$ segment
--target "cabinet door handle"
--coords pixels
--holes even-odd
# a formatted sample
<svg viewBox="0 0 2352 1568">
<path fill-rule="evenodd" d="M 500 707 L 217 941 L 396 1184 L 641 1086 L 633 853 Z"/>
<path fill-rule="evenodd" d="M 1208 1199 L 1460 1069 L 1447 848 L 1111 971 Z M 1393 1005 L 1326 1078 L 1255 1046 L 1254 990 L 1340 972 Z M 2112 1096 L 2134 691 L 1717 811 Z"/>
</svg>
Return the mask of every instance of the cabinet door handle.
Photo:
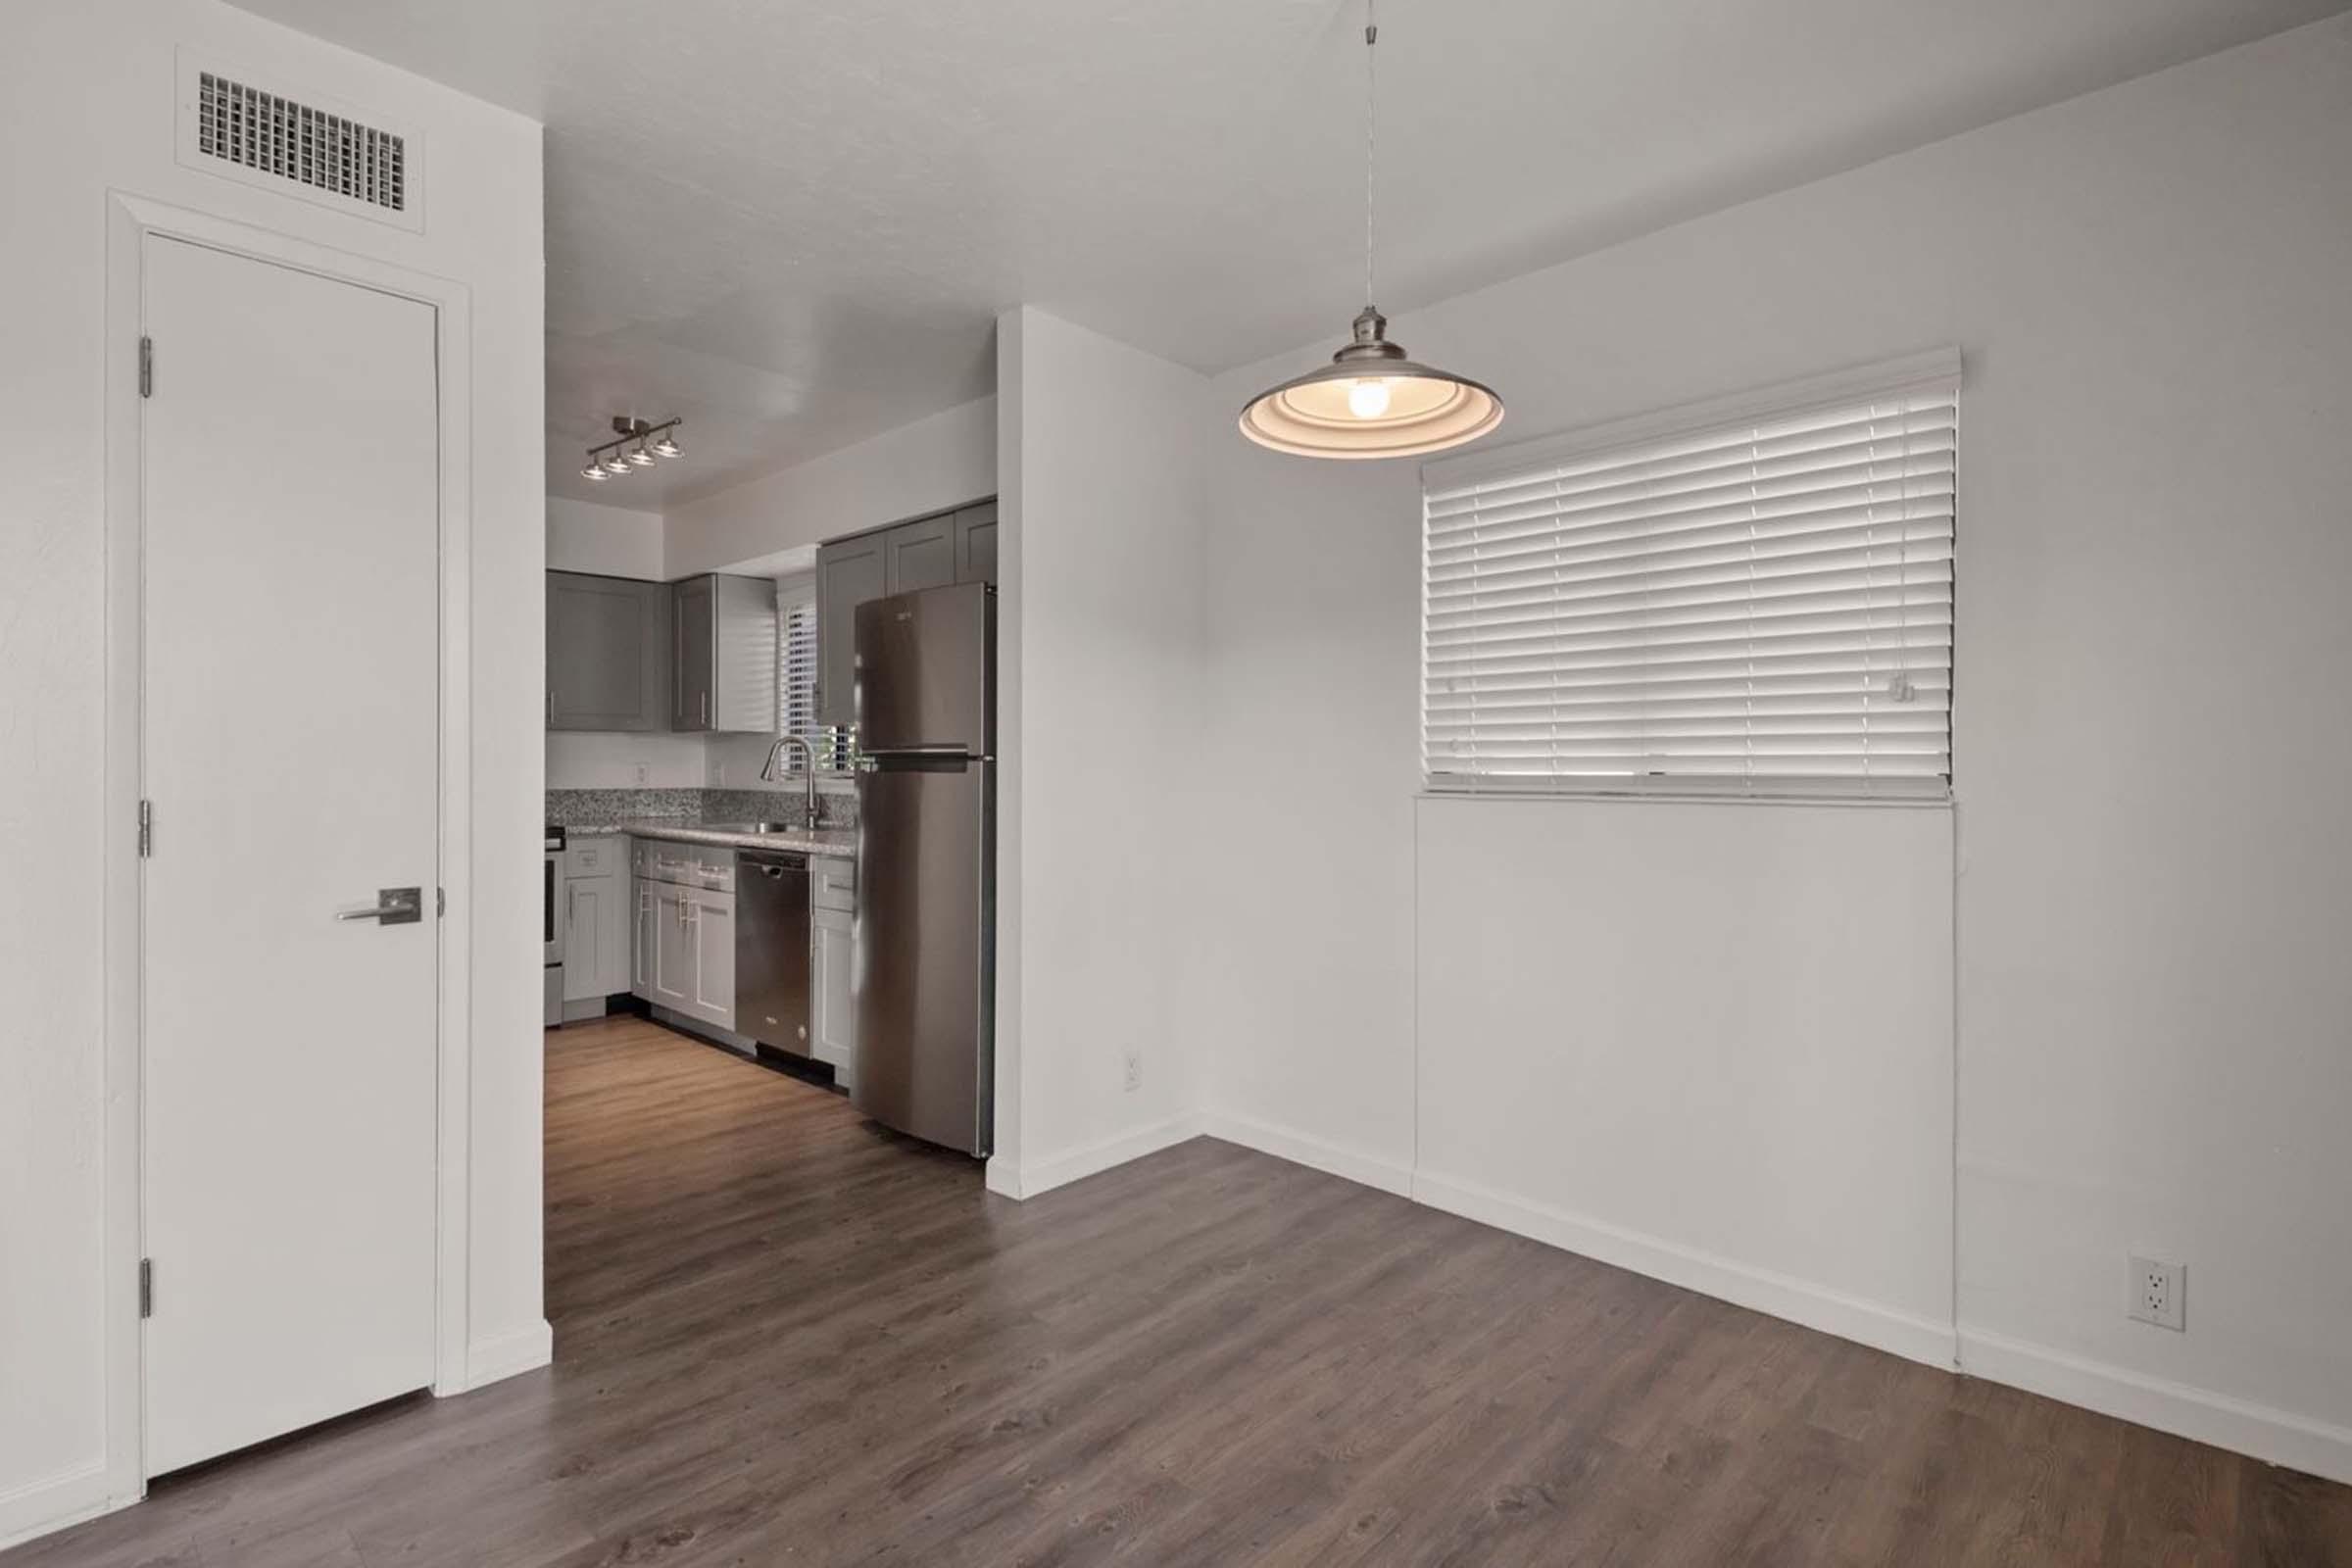
<svg viewBox="0 0 2352 1568">
<path fill-rule="evenodd" d="M 701 722 L 707 728 L 710 723 L 710 697 L 707 691 L 701 696 Z"/>
<path fill-rule="evenodd" d="M 551 684 L 546 694 L 546 711 L 547 721 L 552 723 L 555 716 L 556 693 Z"/>
</svg>

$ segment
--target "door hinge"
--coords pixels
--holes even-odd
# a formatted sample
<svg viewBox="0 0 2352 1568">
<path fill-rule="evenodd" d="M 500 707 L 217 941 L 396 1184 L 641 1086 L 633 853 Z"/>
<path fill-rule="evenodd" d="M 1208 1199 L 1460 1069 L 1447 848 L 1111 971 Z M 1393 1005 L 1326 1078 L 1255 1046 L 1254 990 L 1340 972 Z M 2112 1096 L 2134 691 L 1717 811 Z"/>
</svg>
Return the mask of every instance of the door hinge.
<svg viewBox="0 0 2352 1568">
<path fill-rule="evenodd" d="M 141 398 L 151 398 L 153 391 L 154 346 L 152 336 L 141 336 L 139 347 L 139 389 Z"/>
<path fill-rule="evenodd" d="M 441 917 L 446 915 L 446 888 L 436 887 L 436 916 Z"/>
<path fill-rule="evenodd" d="M 137 821 L 137 850 L 140 858 L 151 858 L 153 841 L 151 801 L 143 799 L 138 803 Z"/>
<path fill-rule="evenodd" d="M 139 1263 L 138 1285 L 139 1298 L 139 1314 L 142 1320 L 153 1316 L 153 1266 L 151 1258 L 142 1258 Z"/>
</svg>

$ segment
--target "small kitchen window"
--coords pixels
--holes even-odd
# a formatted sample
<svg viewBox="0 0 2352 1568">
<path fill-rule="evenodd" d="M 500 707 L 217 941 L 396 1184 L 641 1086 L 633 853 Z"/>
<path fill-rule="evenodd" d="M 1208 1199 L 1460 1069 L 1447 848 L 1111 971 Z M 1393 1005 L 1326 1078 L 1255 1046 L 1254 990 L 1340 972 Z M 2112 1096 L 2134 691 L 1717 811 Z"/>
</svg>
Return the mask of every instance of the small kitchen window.
<svg viewBox="0 0 2352 1568">
<path fill-rule="evenodd" d="M 811 747 L 820 773 L 847 773 L 852 770 L 855 753 L 855 727 L 820 724 L 815 715 L 820 654 L 817 603 L 813 578 L 779 579 L 777 600 L 778 631 L 778 733 L 801 736 Z"/>
<path fill-rule="evenodd" d="M 1422 731 L 1426 780 L 1432 792 L 1943 798 L 1949 789 L 1959 355 L 1949 350 L 1658 416 L 1431 465 L 1425 468 Z"/>
</svg>

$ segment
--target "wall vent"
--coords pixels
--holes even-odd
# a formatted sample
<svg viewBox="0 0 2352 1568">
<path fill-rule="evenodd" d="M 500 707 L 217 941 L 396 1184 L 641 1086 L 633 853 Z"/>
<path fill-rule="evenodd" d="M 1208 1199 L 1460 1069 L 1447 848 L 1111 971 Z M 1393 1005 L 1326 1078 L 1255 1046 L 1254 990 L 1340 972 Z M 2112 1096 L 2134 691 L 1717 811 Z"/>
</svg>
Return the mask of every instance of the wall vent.
<svg viewBox="0 0 2352 1568">
<path fill-rule="evenodd" d="M 387 123 L 384 118 L 308 93 L 297 98 L 257 84 L 252 74 L 182 54 L 179 73 L 179 160 L 183 165 L 412 229 L 421 230 L 421 141 L 412 130 Z"/>
<path fill-rule="evenodd" d="M 406 212 L 406 137 L 264 91 L 207 71 L 200 73 L 198 152 L 394 212 Z"/>
</svg>

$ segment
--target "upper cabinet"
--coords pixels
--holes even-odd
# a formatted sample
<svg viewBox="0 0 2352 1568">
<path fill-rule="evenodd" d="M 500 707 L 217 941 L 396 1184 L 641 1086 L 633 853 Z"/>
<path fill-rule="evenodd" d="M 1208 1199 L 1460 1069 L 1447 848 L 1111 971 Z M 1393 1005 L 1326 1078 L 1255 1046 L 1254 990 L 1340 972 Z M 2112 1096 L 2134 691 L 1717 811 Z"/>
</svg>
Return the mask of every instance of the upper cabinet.
<svg viewBox="0 0 2352 1568">
<path fill-rule="evenodd" d="M 776 725 L 778 650 L 775 583 L 770 579 L 710 574 L 673 584 L 672 700 L 668 727 L 676 731 L 772 733 Z"/>
<path fill-rule="evenodd" d="M 846 726 L 855 722 L 855 612 L 858 606 L 875 598 L 964 582 L 995 582 L 998 505 L 995 500 L 822 544 L 817 553 L 819 677 L 815 710 L 818 723 Z"/>
<path fill-rule="evenodd" d="M 819 669 L 815 708 L 818 723 L 843 727 L 854 722 L 854 630 L 857 606 L 886 594 L 885 535 L 869 534 L 819 546 L 817 557 Z"/>
<path fill-rule="evenodd" d="M 558 730 L 657 731 L 670 727 L 671 590 L 667 584 L 551 570 L 546 579 L 547 727 Z"/>
<path fill-rule="evenodd" d="M 886 565 L 886 593 L 896 594 L 954 584 L 957 580 L 954 514 L 946 514 L 898 525 L 881 533 Z"/>
<path fill-rule="evenodd" d="M 953 515 L 956 567 L 955 580 L 959 583 L 994 583 L 997 579 L 997 542 L 998 505 L 994 500 L 960 510 Z"/>
</svg>

